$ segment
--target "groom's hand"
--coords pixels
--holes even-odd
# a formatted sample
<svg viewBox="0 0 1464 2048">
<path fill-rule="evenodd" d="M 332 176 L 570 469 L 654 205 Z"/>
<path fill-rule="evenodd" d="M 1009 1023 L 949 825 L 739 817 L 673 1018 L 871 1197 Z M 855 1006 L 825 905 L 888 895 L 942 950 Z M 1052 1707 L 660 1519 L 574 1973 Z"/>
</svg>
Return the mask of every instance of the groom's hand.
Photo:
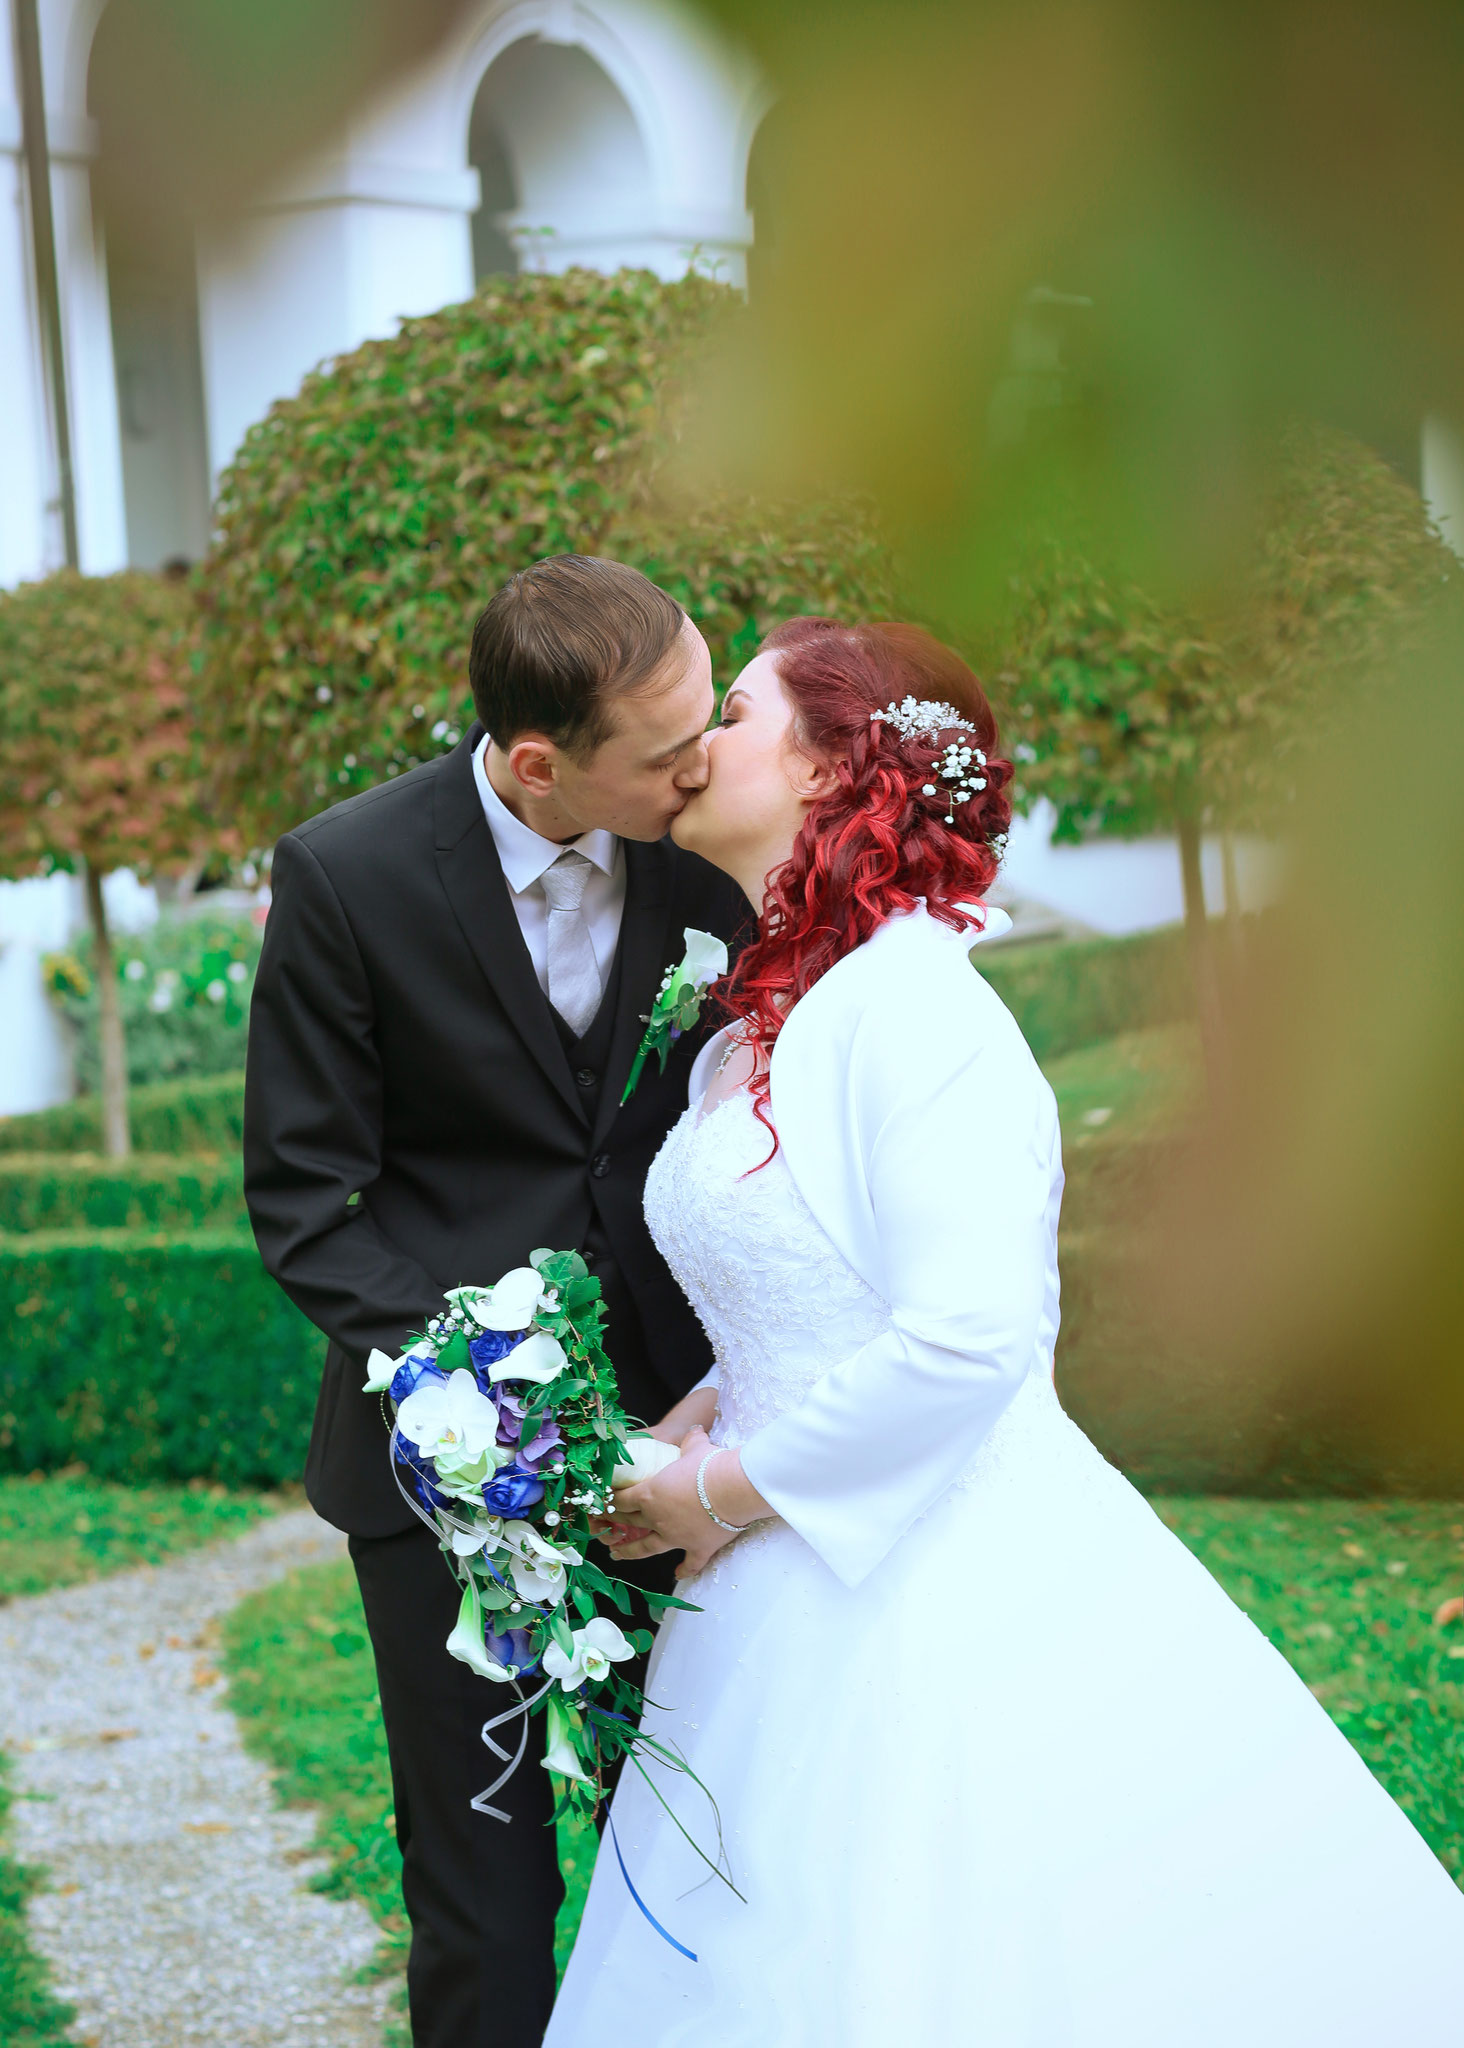
<svg viewBox="0 0 1464 2048">
<path fill-rule="evenodd" d="M 642 1532 L 623 1539 L 603 1537 L 618 1559 L 648 1557 L 679 1549 L 685 1554 L 676 1576 L 683 1579 L 701 1573 L 738 1530 L 719 1526 L 702 1505 L 697 1488 L 697 1475 L 705 1458 L 716 1449 L 705 1430 L 697 1425 L 682 1439 L 682 1458 L 651 1479 L 615 1493 L 616 1526 L 626 1521 Z M 769 1515 L 772 1511 L 743 1476 L 737 1451 L 726 1450 L 707 1475 L 708 1496 L 726 1522 L 734 1521 L 732 1506 L 746 1523 Z"/>
</svg>

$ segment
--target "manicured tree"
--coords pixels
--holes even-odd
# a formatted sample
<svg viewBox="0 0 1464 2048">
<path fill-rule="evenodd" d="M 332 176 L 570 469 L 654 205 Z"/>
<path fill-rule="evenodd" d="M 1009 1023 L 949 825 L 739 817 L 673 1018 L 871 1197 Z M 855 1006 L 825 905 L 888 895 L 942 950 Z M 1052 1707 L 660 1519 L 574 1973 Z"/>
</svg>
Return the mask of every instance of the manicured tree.
<svg viewBox="0 0 1464 2048">
<path fill-rule="evenodd" d="M 1184 616 L 1104 574 L 1081 546 L 1049 540 L 1014 587 L 1015 604 L 997 682 L 1020 767 L 1019 801 L 1026 809 L 1045 796 L 1055 807 L 1057 840 L 1166 831 L 1177 836 L 1201 1023 L 1212 1052 L 1220 1040 L 1218 978 L 1201 881 L 1203 831 L 1281 830 L 1299 769 L 1351 687 L 1427 614 L 1431 600 L 1457 578 L 1458 564 L 1430 525 L 1418 494 L 1370 449 L 1338 432 L 1297 428 L 1282 442 L 1273 492 L 1259 524 L 1256 554 L 1238 593 L 1208 620 Z"/>
<path fill-rule="evenodd" d="M 889 615 L 890 566 L 867 520 L 850 506 L 779 508 L 672 480 L 693 366 L 741 307 L 737 295 L 697 274 L 667 285 L 646 272 L 491 279 L 478 295 L 336 360 L 250 431 L 219 489 L 216 541 L 201 574 L 211 764 L 222 777 L 222 799 L 256 846 L 311 812 L 454 745 L 470 715 L 465 656 L 475 615 L 506 576 L 542 555 L 565 551 L 608 554 L 642 567 L 678 597 L 708 636 L 720 682 L 777 619 L 799 611 Z"/>
<path fill-rule="evenodd" d="M 99 1003 L 104 1145 L 112 1157 L 129 1152 L 125 1047 L 102 884 L 107 873 L 126 866 L 145 872 L 186 858 L 203 838 L 194 792 L 189 654 L 190 602 L 183 587 L 137 571 L 91 578 L 69 570 L 0 595 L 0 872 L 11 879 L 63 869 L 81 871 L 93 939 Z"/>
</svg>

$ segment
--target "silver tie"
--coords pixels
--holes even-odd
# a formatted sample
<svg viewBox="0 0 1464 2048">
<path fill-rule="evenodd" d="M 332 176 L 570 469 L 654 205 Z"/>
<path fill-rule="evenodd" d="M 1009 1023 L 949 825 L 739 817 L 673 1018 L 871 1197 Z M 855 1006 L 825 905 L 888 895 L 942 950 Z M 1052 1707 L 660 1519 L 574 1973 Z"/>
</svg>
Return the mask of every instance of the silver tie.
<svg viewBox="0 0 1464 2048">
<path fill-rule="evenodd" d="M 583 895 L 593 867 L 586 855 L 569 848 L 540 878 L 548 906 L 547 933 L 548 994 L 551 1004 L 576 1036 L 582 1036 L 596 1015 L 602 999 L 600 973 L 582 906 Z"/>
</svg>

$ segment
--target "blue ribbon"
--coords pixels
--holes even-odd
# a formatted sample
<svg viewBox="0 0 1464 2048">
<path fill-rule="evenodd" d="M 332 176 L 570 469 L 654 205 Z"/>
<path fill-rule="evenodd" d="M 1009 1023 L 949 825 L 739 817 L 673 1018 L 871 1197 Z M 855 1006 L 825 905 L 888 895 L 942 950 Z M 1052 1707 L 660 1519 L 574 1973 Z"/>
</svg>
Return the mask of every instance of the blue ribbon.
<svg viewBox="0 0 1464 2048">
<path fill-rule="evenodd" d="M 647 1907 L 637 1891 L 631 1879 L 618 1842 L 612 1813 L 607 1809 L 606 1817 L 620 1870 L 632 1898 L 643 1915 L 659 1935 L 680 1954 L 694 1963 L 698 1961 L 697 1955 L 681 1943 L 664 1928 Z"/>
</svg>

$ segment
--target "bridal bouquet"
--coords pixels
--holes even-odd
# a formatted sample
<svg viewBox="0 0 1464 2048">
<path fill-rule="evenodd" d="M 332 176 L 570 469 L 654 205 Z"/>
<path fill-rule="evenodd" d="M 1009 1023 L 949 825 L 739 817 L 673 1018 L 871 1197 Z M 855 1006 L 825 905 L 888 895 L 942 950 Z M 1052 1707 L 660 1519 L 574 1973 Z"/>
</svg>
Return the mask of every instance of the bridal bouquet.
<svg viewBox="0 0 1464 2048">
<path fill-rule="evenodd" d="M 650 1631 L 620 1626 L 631 1614 L 630 1590 L 586 1558 L 592 1516 L 610 1514 L 612 1488 L 648 1477 L 679 1456 L 677 1449 L 633 1430 L 620 1404 L 613 1368 L 603 1349 L 600 1286 L 577 1253 L 540 1250 L 492 1286 L 461 1286 L 446 1293 L 446 1308 L 396 1361 L 373 1350 L 364 1391 L 385 1395 L 395 1411 L 390 1450 L 399 1487 L 420 1517 L 435 1529 L 463 1591 L 458 1620 L 446 1644 L 452 1655 L 510 1691 L 515 1703 L 485 1725 L 483 1740 L 508 1767 L 472 1805 L 499 1819 L 509 1816 L 488 1803 L 523 1760 L 529 1711 L 541 1707 L 548 1717 L 546 1766 L 565 1782 L 560 1809 L 595 1814 L 607 1761 L 643 1747 L 684 1768 L 636 1728 L 645 1698 L 617 1667 L 650 1647 Z M 516 1754 L 494 1741 L 492 1730 L 520 1720 Z M 687 1602 L 648 1592 L 642 1596 L 655 1614 Z M 521 1683 L 538 1680 L 528 1698 Z"/>
</svg>

